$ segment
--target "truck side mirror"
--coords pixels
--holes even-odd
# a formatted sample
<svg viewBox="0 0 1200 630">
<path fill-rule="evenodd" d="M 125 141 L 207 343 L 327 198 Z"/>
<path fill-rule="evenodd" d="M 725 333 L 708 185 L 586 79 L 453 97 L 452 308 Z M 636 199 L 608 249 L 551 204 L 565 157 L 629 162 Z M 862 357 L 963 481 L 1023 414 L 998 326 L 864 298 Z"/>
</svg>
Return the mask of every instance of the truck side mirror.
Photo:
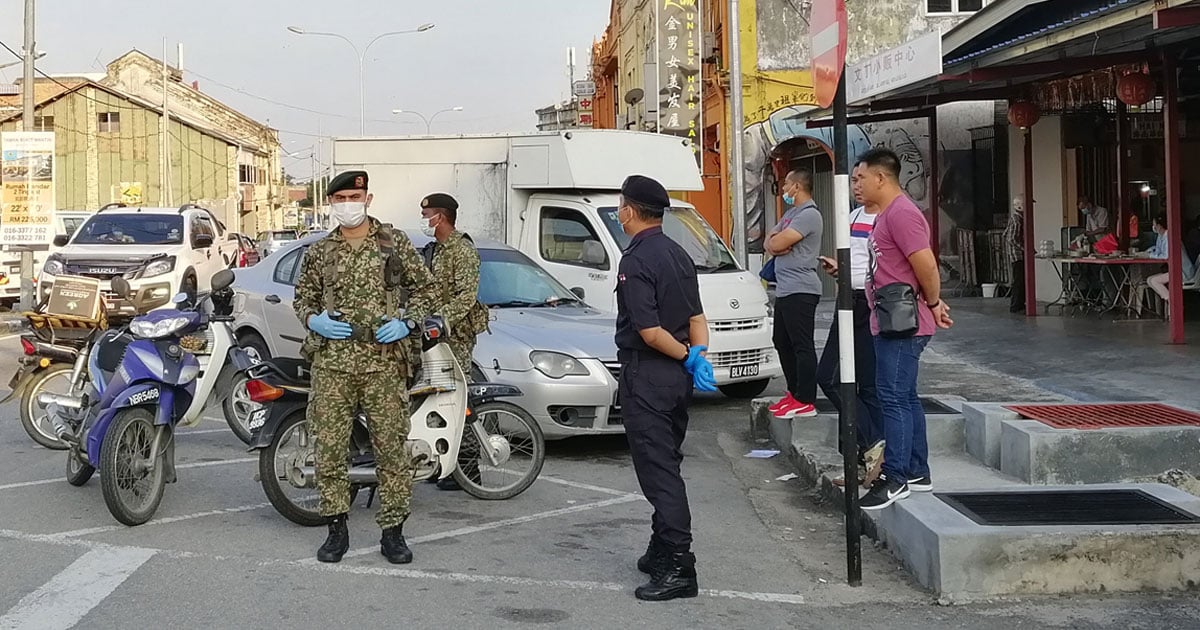
<svg viewBox="0 0 1200 630">
<path fill-rule="evenodd" d="M 196 234 L 193 238 L 193 249 L 202 249 L 210 247 L 213 245 L 214 240 L 212 236 L 207 234 Z"/>
<path fill-rule="evenodd" d="M 585 299 L 585 292 L 584 288 L 580 287 L 574 287 L 569 290 L 575 295 L 575 296 L 582 300 Z"/>
<path fill-rule="evenodd" d="M 63 234 L 59 234 L 54 237 L 52 242 L 54 246 L 59 247 L 65 247 L 69 240 L 69 235 Z"/>
<path fill-rule="evenodd" d="M 583 244 L 583 249 L 581 257 L 581 261 L 590 265 L 601 265 L 605 263 L 607 259 L 606 253 L 603 246 L 599 241 L 593 240 L 586 240 Z"/>
</svg>

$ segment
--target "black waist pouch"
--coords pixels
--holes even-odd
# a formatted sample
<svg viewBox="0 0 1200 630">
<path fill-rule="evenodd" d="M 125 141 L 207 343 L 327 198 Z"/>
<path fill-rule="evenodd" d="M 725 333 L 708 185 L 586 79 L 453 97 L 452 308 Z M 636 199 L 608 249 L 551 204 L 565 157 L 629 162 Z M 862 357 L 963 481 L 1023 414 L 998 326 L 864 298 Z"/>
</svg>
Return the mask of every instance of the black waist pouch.
<svg viewBox="0 0 1200 630">
<path fill-rule="evenodd" d="M 893 283 L 876 289 L 874 294 L 875 300 L 875 312 L 879 326 L 879 333 L 882 337 L 895 339 L 912 337 L 919 330 L 919 317 L 916 292 L 912 286 L 906 283 Z"/>
</svg>

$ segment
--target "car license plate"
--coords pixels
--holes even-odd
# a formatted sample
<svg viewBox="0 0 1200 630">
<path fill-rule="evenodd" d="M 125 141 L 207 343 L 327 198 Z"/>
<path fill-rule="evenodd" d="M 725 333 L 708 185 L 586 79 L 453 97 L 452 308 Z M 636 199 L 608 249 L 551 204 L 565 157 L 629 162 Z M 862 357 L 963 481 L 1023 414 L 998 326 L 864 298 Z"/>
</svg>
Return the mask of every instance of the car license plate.
<svg viewBox="0 0 1200 630">
<path fill-rule="evenodd" d="M 264 407 L 263 408 L 255 409 L 251 414 L 248 426 L 252 431 L 259 429 L 263 426 L 267 417 L 268 408 Z"/>
<path fill-rule="evenodd" d="M 758 364 L 751 364 L 747 365 L 732 366 L 730 369 L 730 378 L 736 378 L 753 377 L 759 375 L 760 367 Z"/>
</svg>

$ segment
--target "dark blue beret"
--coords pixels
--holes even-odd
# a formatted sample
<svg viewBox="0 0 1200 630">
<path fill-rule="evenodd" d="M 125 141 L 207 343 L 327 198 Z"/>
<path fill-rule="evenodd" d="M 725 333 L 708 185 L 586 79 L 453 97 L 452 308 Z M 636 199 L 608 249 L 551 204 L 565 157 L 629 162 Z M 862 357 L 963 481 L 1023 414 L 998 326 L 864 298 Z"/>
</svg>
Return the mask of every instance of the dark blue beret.
<svg viewBox="0 0 1200 630">
<path fill-rule="evenodd" d="M 657 180 L 641 175 L 630 175 L 624 182 L 620 191 L 622 196 L 628 199 L 662 211 L 671 206 L 671 200 L 665 188 Z"/>
</svg>

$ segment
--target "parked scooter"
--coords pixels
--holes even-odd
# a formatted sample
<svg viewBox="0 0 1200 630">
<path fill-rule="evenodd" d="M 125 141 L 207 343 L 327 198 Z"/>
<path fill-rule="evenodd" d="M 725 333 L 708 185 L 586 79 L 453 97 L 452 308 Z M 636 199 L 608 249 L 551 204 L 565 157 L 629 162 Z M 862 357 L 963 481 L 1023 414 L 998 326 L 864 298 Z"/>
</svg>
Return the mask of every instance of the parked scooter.
<svg viewBox="0 0 1200 630">
<path fill-rule="evenodd" d="M 1 400 L 0 405 L 14 398 L 20 398 L 19 413 L 23 428 L 37 444 L 53 450 L 65 450 L 69 445 L 58 438 L 45 407 L 38 402 L 38 396 L 45 392 L 70 393 L 72 366 L 82 349 L 87 346 L 94 333 L 107 328 L 109 315 L 103 311 L 98 319 L 89 319 L 45 313 L 39 307 L 37 311 L 24 313 L 31 329 L 20 337 L 23 354 L 18 360 L 20 366 L 9 382 L 10 394 Z"/>
<path fill-rule="evenodd" d="M 124 329 L 106 331 L 75 361 L 75 374 L 86 374 L 86 385 L 79 395 L 41 394 L 38 400 L 46 404 L 59 438 L 68 442 L 67 481 L 81 487 L 99 468 L 105 504 L 118 521 L 129 526 L 143 524 L 153 516 L 163 496 L 165 484 L 175 482 L 174 426 L 198 423 L 220 373 L 220 366 L 235 343 L 232 328 L 233 271 L 223 270 L 212 277 L 212 292 L 189 303 L 185 293 L 174 298 L 178 309 L 161 309 L 137 316 Z M 129 284 L 120 277 L 113 279 L 113 290 L 130 300 Z M 205 301 L 211 301 L 211 316 L 204 312 Z"/>
<path fill-rule="evenodd" d="M 423 326 L 423 357 L 421 375 L 410 391 L 411 428 L 407 444 L 416 481 L 452 476 L 466 492 L 480 499 L 497 500 L 515 497 L 536 481 L 545 460 L 545 441 L 540 426 L 526 411 L 501 399 L 522 395 L 516 387 L 495 383 L 469 384 L 445 341 L 446 327 L 440 318 L 430 317 Z M 246 385 L 252 399 L 264 406 L 252 413 L 249 424 L 253 437 L 249 450 L 259 450 L 259 470 L 256 476 L 273 507 L 287 519 L 302 526 L 316 526 L 328 522 L 319 513 L 316 493 L 315 436 L 308 426 L 306 410 L 311 389 L 308 363 L 298 359 L 268 359 L 252 367 L 243 357 L 240 367 L 250 378 Z M 366 416 L 360 411 L 355 416 L 347 457 L 352 501 L 363 488 L 371 491 L 368 507 L 373 500 L 378 481 Z M 478 452 L 460 451 L 464 429 L 474 432 Z"/>
</svg>

